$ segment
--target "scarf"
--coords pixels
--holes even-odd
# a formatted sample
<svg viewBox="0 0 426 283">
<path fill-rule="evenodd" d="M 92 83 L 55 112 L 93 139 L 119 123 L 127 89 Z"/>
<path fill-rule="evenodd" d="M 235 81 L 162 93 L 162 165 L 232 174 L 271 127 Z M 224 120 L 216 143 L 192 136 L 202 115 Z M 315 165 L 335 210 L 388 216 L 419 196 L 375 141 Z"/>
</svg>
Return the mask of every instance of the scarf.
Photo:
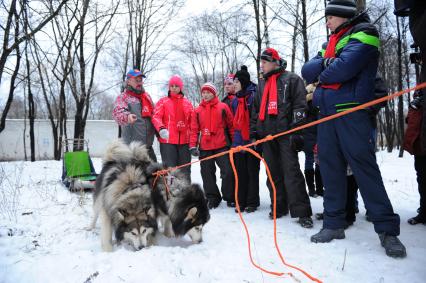
<svg viewBox="0 0 426 283">
<path fill-rule="evenodd" d="M 169 95 L 172 100 L 174 106 L 176 125 L 178 131 L 181 132 L 185 132 L 187 127 L 185 122 L 186 120 L 185 113 L 183 107 L 183 94 L 179 93 L 180 94 L 176 94 L 171 92 L 170 93 Z"/>
<path fill-rule="evenodd" d="M 227 96 L 230 102 L 232 102 L 235 97 L 235 94 L 228 94 Z"/>
<path fill-rule="evenodd" d="M 236 112 L 234 116 L 233 123 L 234 129 L 239 130 L 241 133 L 243 141 L 244 140 L 249 140 L 249 113 L 247 105 L 247 96 L 243 97 L 238 97 L 238 103 Z"/>
<path fill-rule="evenodd" d="M 278 72 L 271 75 L 267 78 L 265 86 L 263 92 L 260 109 L 259 115 L 259 119 L 264 122 L 265 116 L 266 105 L 268 102 L 268 114 L 271 115 L 277 115 L 278 113 L 278 107 L 277 109 L 278 104 L 277 95 L 277 81 L 278 77 L 282 74 L 282 72 Z"/>
<path fill-rule="evenodd" d="M 218 118 L 217 111 L 217 106 L 219 101 L 217 97 L 215 97 L 209 101 L 207 101 L 203 100 L 200 105 L 200 106 L 204 108 L 204 110 L 200 113 L 202 116 L 202 121 L 204 121 L 204 126 L 205 126 L 201 131 L 202 135 L 205 136 L 210 136 L 215 133 L 216 133 L 217 123 L 218 123 L 217 118 Z"/>
<path fill-rule="evenodd" d="M 336 54 L 335 53 L 336 46 L 339 41 L 344 34 L 352 27 L 350 26 L 346 26 L 348 27 L 343 28 L 337 33 L 335 33 L 330 36 L 328 44 L 325 53 L 324 58 L 335 58 Z M 336 90 L 340 88 L 342 84 L 340 83 L 336 83 L 334 84 L 322 84 L 321 87 Z"/>
<path fill-rule="evenodd" d="M 153 108 L 153 103 L 149 96 L 148 96 L 144 90 L 140 94 L 136 93 L 135 92 L 128 89 L 126 90 L 126 94 L 127 94 L 136 98 L 139 99 L 139 100 L 141 104 L 141 117 L 145 118 L 150 117 L 152 116 Z"/>
</svg>

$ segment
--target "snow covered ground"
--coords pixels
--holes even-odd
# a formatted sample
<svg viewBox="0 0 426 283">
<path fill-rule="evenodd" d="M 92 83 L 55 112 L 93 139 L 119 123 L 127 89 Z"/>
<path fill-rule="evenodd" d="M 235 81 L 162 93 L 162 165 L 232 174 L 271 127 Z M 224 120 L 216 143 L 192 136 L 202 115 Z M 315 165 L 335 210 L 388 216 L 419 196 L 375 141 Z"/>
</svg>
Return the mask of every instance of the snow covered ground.
<svg viewBox="0 0 426 283">
<path fill-rule="evenodd" d="M 82 282 L 244 282 L 312 282 L 299 272 L 286 268 L 281 262 L 274 247 L 273 236 L 273 222 L 268 219 L 269 197 L 265 182 L 265 171 L 261 169 L 261 207 L 256 213 L 243 215 L 249 227 L 252 243 L 252 250 L 255 262 L 269 270 L 281 272 L 293 272 L 295 278 L 274 276 L 261 272 L 252 266 L 249 260 L 246 236 L 237 214 L 222 203 L 219 208 L 211 211 L 211 219 L 204 229 L 204 242 L 193 246 L 188 239 L 161 239 L 160 244 L 137 252 L 130 251 L 123 247 L 116 247 L 113 253 L 105 253 L 100 250 L 99 225 L 94 232 L 84 230 L 92 215 L 92 194 L 69 193 L 60 183 L 61 163 L 56 161 L 35 162 L 16 162 L 0 163 L 0 282 Z M 414 215 L 419 203 L 412 157 L 407 154 L 402 160 L 396 157 L 397 153 L 379 152 L 378 160 L 390 198 L 396 211 L 401 217 L 401 240 L 406 245 L 408 256 L 404 259 L 394 259 L 386 256 L 371 223 L 366 222 L 362 202 L 356 223 L 346 231 L 346 239 L 324 244 L 312 244 L 309 237 L 321 228 L 322 222 L 315 220 L 313 229 L 304 229 L 288 216 L 277 220 L 278 242 L 284 257 L 288 263 L 298 266 L 324 282 L 426 282 L 426 225 L 409 226 L 406 220 Z M 322 198 L 310 199 L 315 212 L 322 212 Z M 201 183 L 198 163 L 192 167 L 193 181 Z M 100 171 L 101 159 L 94 159 L 95 167 Z"/>
</svg>

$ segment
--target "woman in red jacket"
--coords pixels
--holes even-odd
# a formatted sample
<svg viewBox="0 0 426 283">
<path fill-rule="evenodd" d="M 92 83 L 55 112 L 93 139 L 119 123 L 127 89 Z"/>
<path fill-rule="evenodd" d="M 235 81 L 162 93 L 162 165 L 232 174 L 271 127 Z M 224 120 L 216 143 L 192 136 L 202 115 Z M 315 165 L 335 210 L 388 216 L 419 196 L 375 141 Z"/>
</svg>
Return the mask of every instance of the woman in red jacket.
<svg viewBox="0 0 426 283">
<path fill-rule="evenodd" d="M 201 88 L 202 102 L 195 110 L 191 120 L 191 128 L 190 149 L 192 156 L 199 156 L 200 159 L 228 150 L 232 142 L 233 132 L 233 117 L 228 105 L 220 101 L 216 95 L 217 91 L 214 85 L 210 83 L 205 83 Z M 225 155 L 201 162 L 201 174 L 203 182 L 203 186 L 208 202 L 209 209 L 215 208 L 219 205 L 222 199 L 226 201 L 229 207 L 235 207 L 234 196 L 234 176 L 230 164 L 228 155 Z M 215 163 L 219 166 L 222 180 L 222 187 L 221 185 L 222 197 L 219 191 L 216 181 L 216 167 Z"/>
<path fill-rule="evenodd" d="M 183 90 L 183 80 L 177 75 L 173 75 L 169 81 L 169 88 L 168 95 L 160 99 L 157 103 L 155 107 L 152 119 L 152 122 L 159 135 L 158 139 L 160 143 L 160 151 L 163 164 L 167 167 L 173 167 L 188 163 L 190 162 L 191 158 L 189 150 L 190 124 L 193 107 L 190 101 L 184 97 Z M 190 166 L 182 168 L 182 172 L 187 175 L 187 176 L 190 181 Z"/>
</svg>

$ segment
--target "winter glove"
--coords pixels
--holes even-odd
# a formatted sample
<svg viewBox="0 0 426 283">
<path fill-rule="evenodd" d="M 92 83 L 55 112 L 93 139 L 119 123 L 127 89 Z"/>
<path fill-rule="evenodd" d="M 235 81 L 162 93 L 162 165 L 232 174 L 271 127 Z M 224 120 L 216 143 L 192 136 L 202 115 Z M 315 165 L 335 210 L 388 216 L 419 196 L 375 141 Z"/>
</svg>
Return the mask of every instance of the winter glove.
<svg viewBox="0 0 426 283">
<path fill-rule="evenodd" d="M 335 59 L 336 58 L 326 58 L 323 60 L 323 64 L 324 68 L 326 68 L 331 64 L 332 64 Z"/>
<path fill-rule="evenodd" d="M 193 147 L 189 149 L 192 156 L 197 157 L 198 157 L 200 153 L 199 154 L 199 150 L 195 147 Z"/>
<path fill-rule="evenodd" d="M 291 128 L 295 128 L 302 125 L 306 122 L 306 111 L 303 107 L 302 109 L 297 109 L 293 110 L 293 115 L 292 119 Z"/>
<path fill-rule="evenodd" d="M 166 140 L 169 139 L 169 131 L 166 129 L 161 129 L 159 132 L 159 134 L 161 138 Z"/>
<path fill-rule="evenodd" d="M 304 140 L 302 135 L 294 134 L 290 136 L 290 145 L 291 149 L 297 152 L 299 152 L 303 150 L 304 144 Z"/>
</svg>

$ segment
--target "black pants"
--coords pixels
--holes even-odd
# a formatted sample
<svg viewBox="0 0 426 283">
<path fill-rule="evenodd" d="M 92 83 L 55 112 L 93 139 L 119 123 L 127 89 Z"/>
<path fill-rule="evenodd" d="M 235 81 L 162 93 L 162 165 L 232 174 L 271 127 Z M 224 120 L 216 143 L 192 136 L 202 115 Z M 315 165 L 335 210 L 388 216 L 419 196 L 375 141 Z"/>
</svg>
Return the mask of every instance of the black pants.
<svg viewBox="0 0 426 283">
<path fill-rule="evenodd" d="M 219 203 L 222 199 L 228 202 L 234 202 L 234 176 L 233 171 L 231 167 L 228 154 L 204 161 L 202 161 L 200 165 L 201 169 L 201 174 L 203 182 L 203 186 L 207 199 L 212 203 Z M 200 159 L 228 150 L 228 148 L 221 148 L 223 149 L 211 150 L 200 150 Z M 222 198 L 216 183 L 216 163 L 220 169 L 220 176 L 222 180 L 221 188 Z"/>
<path fill-rule="evenodd" d="M 147 146 L 149 157 L 155 162 L 157 162 L 157 159 L 154 151 L 152 146 L 148 147 Z"/>
<path fill-rule="evenodd" d="M 162 163 L 167 167 L 173 167 L 188 163 L 191 161 L 191 157 L 188 144 L 179 145 L 173 144 L 160 143 L 160 151 L 162 159 Z M 189 181 L 191 180 L 191 170 L 190 166 L 186 166 L 179 170 L 186 175 Z"/>
<path fill-rule="evenodd" d="M 347 177 L 347 192 L 346 213 L 346 221 L 349 222 L 355 222 L 356 218 L 356 206 L 358 189 L 358 185 L 355 179 L 354 175 L 350 175 L 348 176 Z"/>
<path fill-rule="evenodd" d="M 304 217 L 311 216 L 312 212 L 309 198 L 305 188 L 305 181 L 301 171 L 297 153 L 291 149 L 289 139 L 287 136 L 283 136 L 263 144 L 263 156 L 271 172 L 272 177 L 276 187 L 277 212 L 285 212 L 287 202 L 291 217 Z M 270 192 L 271 202 L 273 201 L 273 192 L 271 184 L 268 182 L 268 188 Z"/>
<path fill-rule="evenodd" d="M 415 155 L 414 157 L 415 163 L 415 168 L 417 176 L 418 188 L 420 196 L 420 212 L 419 214 L 424 217 L 426 217 L 426 156 Z"/>
<path fill-rule="evenodd" d="M 238 198 L 240 207 L 259 207 L 259 180 L 260 160 L 251 154 L 247 152 L 241 153 L 235 153 L 234 158 L 235 165 L 237 170 L 239 183 L 238 186 Z"/>
</svg>

